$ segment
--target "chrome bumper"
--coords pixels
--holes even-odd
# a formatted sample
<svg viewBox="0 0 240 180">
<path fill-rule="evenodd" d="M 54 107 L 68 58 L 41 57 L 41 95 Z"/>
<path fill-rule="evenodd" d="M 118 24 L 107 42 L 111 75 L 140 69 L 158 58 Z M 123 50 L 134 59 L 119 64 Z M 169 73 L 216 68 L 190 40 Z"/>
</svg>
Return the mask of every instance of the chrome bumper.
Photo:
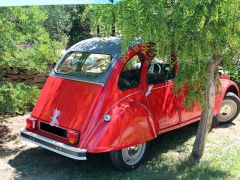
<svg viewBox="0 0 240 180">
<path fill-rule="evenodd" d="M 60 142 L 50 139 L 32 132 L 22 129 L 21 130 L 20 137 L 25 140 L 31 142 L 44 148 L 62 155 L 76 160 L 86 160 L 86 154 L 87 150 L 85 149 L 81 149 L 69 146 Z"/>
</svg>

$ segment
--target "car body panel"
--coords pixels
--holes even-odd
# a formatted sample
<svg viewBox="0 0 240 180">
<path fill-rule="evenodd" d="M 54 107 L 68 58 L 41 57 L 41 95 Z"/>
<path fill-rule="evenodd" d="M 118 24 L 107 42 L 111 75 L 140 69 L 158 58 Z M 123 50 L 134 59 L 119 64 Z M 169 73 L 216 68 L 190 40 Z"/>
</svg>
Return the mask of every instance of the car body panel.
<svg viewBox="0 0 240 180">
<path fill-rule="evenodd" d="M 227 93 L 227 92 L 231 92 L 232 87 L 237 91 L 235 92 L 238 97 L 240 96 L 239 89 L 236 83 L 230 80 L 229 77 L 227 78 L 223 76 L 224 77 L 220 77 L 220 87 L 217 93 L 216 92 L 216 97 L 214 109 L 214 116 L 215 116 L 219 113 L 221 106 L 222 102 L 224 98 Z"/>
<path fill-rule="evenodd" d="M 151 111 L 153 118 L 157 123 L 157 128 L 158 130 L 167 128 L 176 124 L 180 123 L 179 108 L 179 97 L 175 96 L 174 95 L 173 87 L 173 83 L 170 81 L 159 84 L 157 84 L 153 85 L 153 88 L 150 94 L 146 97 L 150 111 Z"/>
<path fill-rule="evenodd" d="M 125 99 L 120 102 L 113 107 L 111 109 L 108 114 L 111 118 L 110 122 L 106 122 L 102 119 L 97 127 L 94 132 L 93 135 L 89 141 L 87 148 L 89 152 L 107 151 L 118 150 L 135 144 L 139 144 L 147 141 L 152 139 L 156 137 L 156 132 L 153 121 L 147 107 L 140 102 L 144 101 L 144 94 L 143 90 L 138 92 L 133 94 L 129 96 Z"/>
<path fill-rule="evenodd" d="M 98 98 L 101 93 L 103 86 L 98 85 L 89 83 L 79 82 L 71 80 L 68 80 L 56 77 L 49 77 L 46 82 L 38 100 L 32 112 L 32 116 L 42 121 L 50 124 L 52 120 L 53 112 L 56 109 L 60 111 L 60 114 L 58 118 L 58 122 L 60 127 L 69 129 L 73 129 L 83 133 L 82 129 L 86 126 L 91 113 L 96 105 Z"/>
</svg>

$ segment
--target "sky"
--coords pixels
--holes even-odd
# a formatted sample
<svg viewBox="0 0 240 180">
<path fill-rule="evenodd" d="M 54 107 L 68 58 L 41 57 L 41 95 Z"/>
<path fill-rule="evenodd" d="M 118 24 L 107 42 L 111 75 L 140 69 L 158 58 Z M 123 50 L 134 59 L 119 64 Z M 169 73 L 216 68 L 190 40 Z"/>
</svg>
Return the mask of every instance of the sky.
<svg viewBox="0 0 240 180">
<path fill-rule="evenodd" d="M 50 5 L 67 4 L 111 4 L 110 0 L 0 0 L 0 7 L 9 6 L 21 6 L 38 5 Z M 114 0 L 114 2 L 120 1 L 118 0 Z"/>
</svg>

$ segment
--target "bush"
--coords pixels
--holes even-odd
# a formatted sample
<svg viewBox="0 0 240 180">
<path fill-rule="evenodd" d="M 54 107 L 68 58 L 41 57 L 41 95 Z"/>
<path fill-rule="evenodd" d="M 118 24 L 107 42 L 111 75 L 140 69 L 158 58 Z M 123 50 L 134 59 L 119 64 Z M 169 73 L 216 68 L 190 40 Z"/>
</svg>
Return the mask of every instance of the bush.
<svg viewBox="0 0 240 180">
<path fill-rule="evenodd" d="M 36 100 L 39 94 L 39 90 L 37 87 L 33 86 L 26 85 L 23 83 L 14 84 L 8 83 L 0 83 L 0 115 L 8 114 L 12 115 L 23 114 L 31 110 L 36 102 Z"/>
<path fill-rule="evenodd" d="M 48 17 L 46 13 L 37 6 L 32 6 L 28 7 L 5 7 L 1 8 L 0 15 L 0 67 L 16 67 L 31 70 L 35 70 L 43 72 L 47 70 L 48 64 L 51 64 L 59 59 L 60 52 L 62 51 L 63 47 L 62 43 L 58 41 L 51 39 L 43 24 Z"/>
</svg>

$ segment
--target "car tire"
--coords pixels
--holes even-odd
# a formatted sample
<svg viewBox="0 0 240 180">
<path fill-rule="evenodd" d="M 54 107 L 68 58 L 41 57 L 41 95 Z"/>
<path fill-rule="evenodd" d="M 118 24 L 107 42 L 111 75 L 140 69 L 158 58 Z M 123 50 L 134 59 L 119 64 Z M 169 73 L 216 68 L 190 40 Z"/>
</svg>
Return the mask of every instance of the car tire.
<svg viewBox="0 0 240 180">
<path fill-rule="evenodd" d="M 219 123 L 222 124 L 230 123 L 231 122 L 239 115 L 240 109 L 240 100 L 238 96 L 235 94 L 230 92 L 226 94 L 224 98 L 221 106 L 220 111 L 216 118 L 217 118 Z"/>
<path fill-rule="evenodd" d="M 211 128 L 213 129 L 214 128 L 218 128 L 219 126 L 219 121 L 217 117 L 215 115 L 212 120 L 212 124 Z"/>
<path fill-rule="evenodd" d="M 146 156 L 148 147 L 148 143 L 146 142 L 142 144 L 140 144 L 122 149 L 123 150 L 114 151 L 110 152 L 110 158 L 113 165 L 117 170 L 123 171 L 127 171 L 135 169 L 143 162 Z"/>
</svg>

